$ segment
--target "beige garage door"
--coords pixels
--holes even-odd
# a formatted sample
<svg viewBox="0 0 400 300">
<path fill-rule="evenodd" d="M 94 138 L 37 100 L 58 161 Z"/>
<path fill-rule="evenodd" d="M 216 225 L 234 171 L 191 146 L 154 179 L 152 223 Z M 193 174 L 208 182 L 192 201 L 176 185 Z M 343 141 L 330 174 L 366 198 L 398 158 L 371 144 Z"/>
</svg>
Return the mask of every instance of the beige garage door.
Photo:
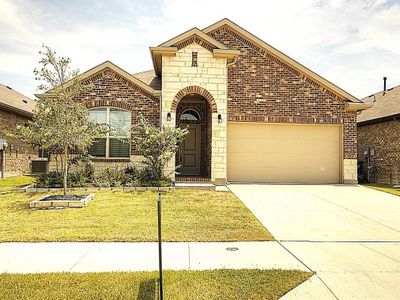
<svg viewBox="0 0 400 300">
<path fill-rule="evenodd" d="M 232 182 L 236 181 L 255 182 L 309 183 L 339 183 L 340 157 L 340 126 L 320 125 L 292 125 L 245 123 L 228 123 L 228 180 Z"/>
</svg>

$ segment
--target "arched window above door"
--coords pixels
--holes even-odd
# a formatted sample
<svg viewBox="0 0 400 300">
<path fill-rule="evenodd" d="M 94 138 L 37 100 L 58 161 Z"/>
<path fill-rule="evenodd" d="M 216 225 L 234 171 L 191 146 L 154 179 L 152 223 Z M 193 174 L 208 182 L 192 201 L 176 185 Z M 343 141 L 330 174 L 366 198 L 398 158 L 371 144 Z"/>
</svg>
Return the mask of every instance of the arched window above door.
<svg viewBox="0 0 400 300">
<path fill-rule="evenodd" d="M 183 111 L 180 116 L 180 120 L 189 121 L 199 121 L 200 119 L 199 113 L 196 110 L 192 109 L 187 109 Z"/>
</svg>

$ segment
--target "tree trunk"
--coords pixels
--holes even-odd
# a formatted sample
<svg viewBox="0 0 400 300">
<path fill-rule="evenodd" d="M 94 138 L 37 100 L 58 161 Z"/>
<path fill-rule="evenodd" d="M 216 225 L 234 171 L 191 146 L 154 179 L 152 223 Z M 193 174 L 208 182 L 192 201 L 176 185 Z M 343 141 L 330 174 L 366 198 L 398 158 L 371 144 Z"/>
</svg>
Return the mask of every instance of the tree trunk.
<svg viewBox="0 0 400 300">
<path fill-rule="evenodd" d="M 58 159 L 58 154 L 54 154 L 54 158 L 56 163 L 56 172 L 59 172 L 59 169 L 58 162 L 59 164 Z"/>
<path fill-rule="evenodd" d="M 67 187 L 68 169 L 68 148 L 69 147 L 65 146 L 64 153 L 64 175 L 63 192 L 64 196 L 68 195 L 67 194 Z"/>
</svg>

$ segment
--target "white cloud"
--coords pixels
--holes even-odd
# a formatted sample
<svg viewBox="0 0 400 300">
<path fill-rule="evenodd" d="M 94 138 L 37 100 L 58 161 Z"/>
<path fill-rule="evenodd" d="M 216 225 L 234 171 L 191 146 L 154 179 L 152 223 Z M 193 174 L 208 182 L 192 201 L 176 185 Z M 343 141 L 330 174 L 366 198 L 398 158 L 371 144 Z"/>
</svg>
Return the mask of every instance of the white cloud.
<svg viewBox="0 0 400 300">
<path fill-rule="evenodd" d="M 192 27 L 203 28 L 220 19 L 227 17 L 288 55 L 360 98 L 382 88 L 382 76 L 389 76 L 389 85 L 400 84 L 400 38 L 400 1 L 363 1 L 359 0 L 347 1 L 336 0 L 304 1 L 259 1 L 169 0 L 147 3 L 148 7 L 140 7 L 139 2 L 119 1 L 117 8 L 109 6 L 106 2 L 96 1 L 89 5 L 90 15 L 82 14 L 83 8 L 75 14 L 73 19 L 69 15 L 74 8 L 78 10 L 79 6 L 72 0 L 67 12 L 53 7 L 49 9 L 44 2 L 40 5 L 22 1 L 0 0 L 0 81 L 7 81 L 7 78 L 24 78 L 24 80 L 15 80 L 15 88 L 32 95 L 36 83 L 30 78 L 38 59 L 37 52 L 42 42 L 47 44 L 73 59 L 73 63 L 83 71 L 107 59 L 132 72 L 152 68 L 148 47 L 157 45 Z M 14 82 L 6 82 L 12 86 Z"/>
</svg>

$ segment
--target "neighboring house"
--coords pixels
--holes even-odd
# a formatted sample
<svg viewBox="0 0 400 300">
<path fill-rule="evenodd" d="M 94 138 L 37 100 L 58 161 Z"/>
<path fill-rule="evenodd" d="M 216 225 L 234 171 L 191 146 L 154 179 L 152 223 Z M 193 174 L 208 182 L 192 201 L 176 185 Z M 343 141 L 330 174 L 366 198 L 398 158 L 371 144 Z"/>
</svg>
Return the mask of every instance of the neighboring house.
<svg viewBox="0 0 400 300">
<path fill-rule="evenodd" d="M 171 171 L 177 165 L 181 165 L 180 174 L 175 180 L 205 180 L 220 184 L 237 181 L 254 182 L 353 183 L 357 182 L 357 148 L 356 115 L 358 110 L 366 109 L 364 104 L 356 98 L 300 64 L 227 19 L 224 19 L 202 30 L 194 28 L 155 47 L 150 47 L 154 70 L 133 74 L 128 73 L 110 62 L 105 62 L 82 74 L 85 79 L 93 82 L 95 87 L 92 91 L 80 96 L 78 100 L 85 101 L 92 119 L 109 124 L 117 129 L 126 127 L 137 122 L 138 115 L 142 114 L 158 126 L 187 126 L 190 132 L 175 159 L 170 162 L 167 171 Z M 120 130 L 115 130 L 93 145 L 90 151 L 98 164 L 120 163 L 125 164 L 140 159 L 134 144 L 128 145 L 118 140 Z"/>
<path fill-rule="evenodd" d="M 31 160 L 37 157 L 37 152 L 30 149 L 28 145 L 23 144 L 20 140 L 12 136 L 18 126 L 23 126 L 28 123 L 28 121 L 32 119 L 35 102 L 28 97 L 20 93 L 5 85 L 0 84 L 0 178 L 3 178 L 18 175 L 26 173 L 30 173 L 30 168 Z"/>
<path fill-rule="evenodd" d="M 370 182 L 393 184 L 400 184 L 400 85 L 393 88 L 376 93 L 363 99 L 364 102 L 373 106 L 359 114 L 358 119 L 358 158 L 366 180 Z"/>
</svg>

